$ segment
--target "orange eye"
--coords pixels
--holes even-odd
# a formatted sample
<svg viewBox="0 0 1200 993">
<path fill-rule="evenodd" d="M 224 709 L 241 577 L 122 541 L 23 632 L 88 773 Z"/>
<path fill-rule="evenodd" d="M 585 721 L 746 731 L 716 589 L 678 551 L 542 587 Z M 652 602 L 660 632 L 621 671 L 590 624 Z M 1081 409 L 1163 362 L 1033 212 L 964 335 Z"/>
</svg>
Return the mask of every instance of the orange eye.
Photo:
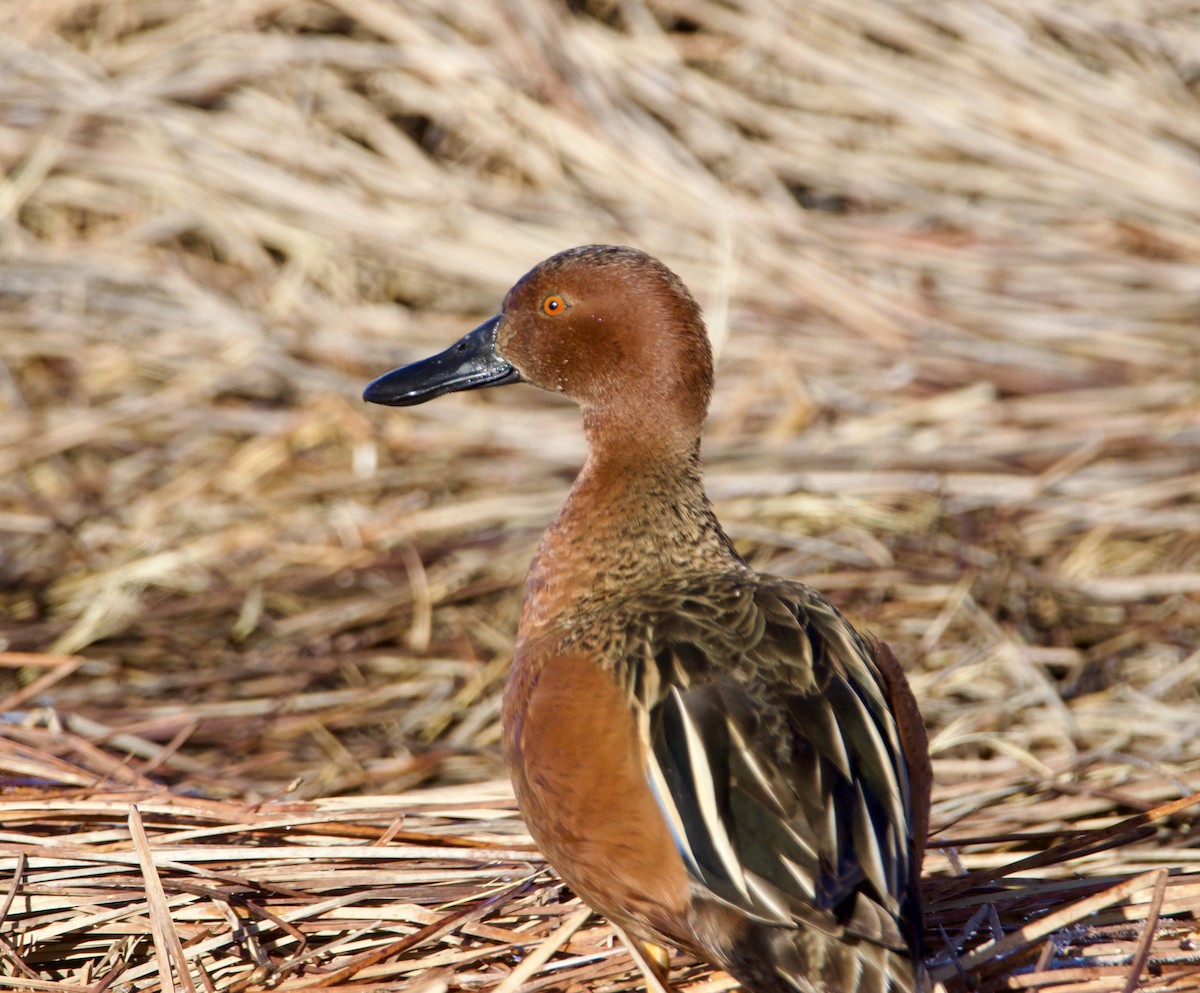
<svg viewBox="0 0 1200 993">
<path fill-rule="evenodd" d="M 565 312 L 567 308 L 567 303 L 561 295 L 553 294 L 544 299 L 542 303 L 542 309 L 544 313 L 549 316 L 559 316 Z"/>
</svg>

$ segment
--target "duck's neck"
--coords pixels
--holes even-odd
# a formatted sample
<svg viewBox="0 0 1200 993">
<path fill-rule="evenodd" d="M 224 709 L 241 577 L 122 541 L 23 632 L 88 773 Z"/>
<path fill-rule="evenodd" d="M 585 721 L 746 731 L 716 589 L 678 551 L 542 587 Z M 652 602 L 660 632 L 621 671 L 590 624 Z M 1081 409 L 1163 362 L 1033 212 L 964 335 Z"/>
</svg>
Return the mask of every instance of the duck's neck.
<svg viewBox="0 0 1200 993">
<path fill-rule="evenodd" d="M 526 637 L 600 603 L 660 585 L 663 580 L 721 567 L 740 561 L 717 521 L 703 489 L 698 440 L 677 452 L 644 452 L 624 446 L 607 446 L 591 437 L 590 453 L 565 503 L 545 533 L 531 567 L 522 611 L 521 634 Z"/>
</svg>

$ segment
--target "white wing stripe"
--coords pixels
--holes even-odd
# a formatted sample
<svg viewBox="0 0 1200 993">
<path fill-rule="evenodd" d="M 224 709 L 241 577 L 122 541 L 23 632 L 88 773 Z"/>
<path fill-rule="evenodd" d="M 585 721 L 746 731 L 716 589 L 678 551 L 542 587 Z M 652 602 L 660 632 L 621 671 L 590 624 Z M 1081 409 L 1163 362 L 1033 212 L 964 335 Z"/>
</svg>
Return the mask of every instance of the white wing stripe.
<svg viewBox="0 0 1200 993">
<path fill-rule="evenodd" d="M 697 878 L 701 878 L 700 870 L 693 857 L 691 849 L 688 843 L 682 821 L 664 778 L 659 763 L 651 750 L 647 750 L 648 758 L 647 776 L 655 799 L 664 817 L 677 849 L 687 864 L 690 872 Z"/>
<path fill-rule="evenodd" d="M 781 924 L 794 924 L 794 916 L 776 887 L 753 873 L 746 873 L 747 885 L 757 899 L 757 905 L 764 908 Z"/>
<path fill-rule="evenodd" d="M 906 817 L 903 799 L 905 795 L 900 788 L 896 772 L 896 758 L 879 734 L 877 726 L 863 701 L 852 689 L 849 696 L 859 713 L 862 724 L 866 729 L 879 766 L 887 778 L 887 788 L 886 797 L 889 808 L 889 816 L 893 823 L 905 823 Z"/>
<path fill-rule="evenodd" d="M 713 845 L 726 870 L 727 875 L 745 899 L 749 899 L 742 868 L 719 812 L 714 789 L 714 779 L 701 736 L 677 691 L 673 689 L 684 730 L 694 791 L 700 810 L 701 817 Z"/>
<path fill-rule="evenodd" d="M 857 802 L 855 806 L 855 828 L 857 855 L 860 865 L 876 889 L 891 904 L 895 905 L 894 892 L 871 818 L 861 782 L 856 784 Z"/>
<path fill-rule="evenodd" d="M 811 901 L 816 902 L 816 893 L 812 876 L 809 872 L 786 856 L 781 855 L 780 859 L 790 874 L 800 886 L 807 898 Z"/>
</svg>

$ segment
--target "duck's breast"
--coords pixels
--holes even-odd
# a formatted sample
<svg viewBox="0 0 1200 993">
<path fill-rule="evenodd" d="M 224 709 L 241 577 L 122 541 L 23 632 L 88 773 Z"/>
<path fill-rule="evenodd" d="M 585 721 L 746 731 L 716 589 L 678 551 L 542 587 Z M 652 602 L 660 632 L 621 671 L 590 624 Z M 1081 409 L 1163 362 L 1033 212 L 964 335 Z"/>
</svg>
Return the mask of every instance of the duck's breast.
<svg viewBox="0 0 1200 993">
<path fill-rule="evenodd" d="M 648 782 L 646 749 L 627 695 L 597 662 L 578 652 L 559 653 L 550 648 L 526 645 L 519 649 L 504 700 L 505 750 L 519 804 L 531 835 L 568 884 L 595 909 L 646 938 L 676 934 L 689 898 L 688 876 Z"/>
</svg>

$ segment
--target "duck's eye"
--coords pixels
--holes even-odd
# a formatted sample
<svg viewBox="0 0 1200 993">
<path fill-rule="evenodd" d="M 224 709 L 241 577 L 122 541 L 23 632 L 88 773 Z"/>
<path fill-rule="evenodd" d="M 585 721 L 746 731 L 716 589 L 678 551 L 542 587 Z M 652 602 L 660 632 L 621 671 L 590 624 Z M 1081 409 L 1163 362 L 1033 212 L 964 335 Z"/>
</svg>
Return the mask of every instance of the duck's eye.
<svg viewBox="0 0 1200 993">
<path fill-rule="evenodd" d="M 544 314 L 551 316 L 559 316 L 565 312 L 568 306 L 564 298 L 561 295 L 553 294 L 546 297 L 543 301 L 541 306 Z"/>
</svg>

